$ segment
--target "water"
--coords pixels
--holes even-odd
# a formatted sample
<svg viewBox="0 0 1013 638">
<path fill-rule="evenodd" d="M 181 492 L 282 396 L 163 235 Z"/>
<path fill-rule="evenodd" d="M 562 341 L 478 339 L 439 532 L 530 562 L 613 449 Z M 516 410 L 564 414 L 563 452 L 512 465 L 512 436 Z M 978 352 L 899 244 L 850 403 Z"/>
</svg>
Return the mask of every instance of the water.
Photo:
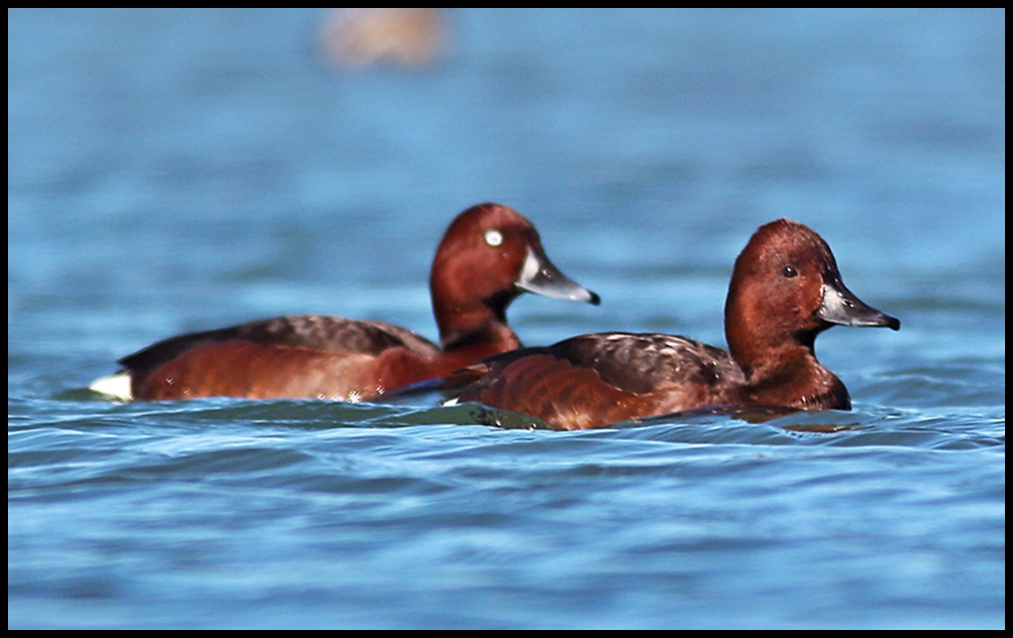
<svg viewBox="0 0 1013 638">
<path fill-rule="evenodd" d="M 451 12 L 445 57 L 434 67 L 340 69 L 322 59 L 315 40 L 324 12 L 9 11 L 8 152 L 8 571 L 9 627 L 477 627 L 500 628 L 1005 627 L 1005 15 L 1003 11 L 687 12 Z M 486 199 L 510 204 L 536 222 L 553 262 L 604 298 L 600 308 L 524 296 L 510 308 L 511 324 L 529 345 L 598 330 L 660 330 L 723 344 L 722 303 L 734 258 L 756 226 L 782 215 L 808 223 L 833 246 L 845 281 L 864 301 L 903 320 L 902 331 L 835 328 L 818 339 L 817 354 L 849 386 L 855 411 L 793 415 L 765 423 L 717 415 L 630 423 L 598 431 L 567 433 L 486 426 L 474 407 L 441 408 L 425 395 L 390 406 L 225 400 L 120 405 L 97 400 L 81 388 L 114 369 L 113 360 L 168 335 L 275 315 L 313 312 L 390 321 L 435 336 L 425 283 L 435 244 L 454 213 Z"/>
</svg>

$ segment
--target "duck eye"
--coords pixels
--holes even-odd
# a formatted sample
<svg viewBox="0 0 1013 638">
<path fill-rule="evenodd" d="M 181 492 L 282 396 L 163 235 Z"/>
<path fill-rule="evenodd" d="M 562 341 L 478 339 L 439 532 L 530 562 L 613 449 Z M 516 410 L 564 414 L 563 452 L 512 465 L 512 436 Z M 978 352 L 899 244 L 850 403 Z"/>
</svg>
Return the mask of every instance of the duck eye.
<svg viewBox="0 0 1013 638">
<path fill-rule="evenodd" d="M 488 245 L 493 247 L 501 245 L 503 241 L 503 235 L 499 230 L 495 229 L 491 229 L 486 232 L 484 236 L 484 240 Z"/>
<path fill-rule="evenodd" d="M 782 271 L 782 275 L 787 278 L 792 278 L 798 275 L 798 271 L 792 266 L 788 265 L 783 267 Z"/>
</svg>

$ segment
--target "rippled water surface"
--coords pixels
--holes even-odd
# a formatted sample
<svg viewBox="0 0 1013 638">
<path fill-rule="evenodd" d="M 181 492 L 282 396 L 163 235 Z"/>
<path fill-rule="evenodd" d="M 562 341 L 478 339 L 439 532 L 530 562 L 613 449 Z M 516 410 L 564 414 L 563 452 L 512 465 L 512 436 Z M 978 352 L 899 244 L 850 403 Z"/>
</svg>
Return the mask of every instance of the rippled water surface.
<svg viewBox="0 0 1013 638">
<path fill-rule="evenodd" d="M 341 67 L 325 58 L 317 39 L 326 11 L 232 12 L 8 11 L 8 627 L 618 628 L 1005 627 L 1005 15 L 1003 11 L 849 12 L 449 12 L 442 56 L 431 67 Z M 391 321 L 435 338 L 426 285 L 433 249 L 454 213 L 487 199 L 512 205 L 534 221 L 555 264 L 603 297 L 600 308 L 525 296 L 510 307 L 510 323 L 528 345 L 599 330 L 668 331 L 723 345 L 722 307 L 733 260 L 757 225 L 784 216 L 806 222 L 830 242 L 847 285 L 866 302 L 903 320 L 901 331 L 835 328 L 818 339 L 817 355 L 848 384 L 855 410 L 759 419 L 744 414 L 664 417 L 572 434 L 527 428 L 525 420 L 471 406 L 441 407 L 427 394 L 384 405 L 214 399 L 162 404 L 104 402 L 83 389 L 124 355 L 173 334 L 284 314 L 320 313 Z"/>
</svg>

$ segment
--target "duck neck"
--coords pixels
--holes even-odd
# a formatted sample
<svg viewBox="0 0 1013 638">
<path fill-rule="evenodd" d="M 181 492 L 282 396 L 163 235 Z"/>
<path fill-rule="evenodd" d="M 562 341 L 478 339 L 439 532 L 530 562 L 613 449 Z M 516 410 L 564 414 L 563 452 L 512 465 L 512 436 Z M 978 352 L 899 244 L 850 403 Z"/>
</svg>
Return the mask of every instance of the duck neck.
<svg viewBox="0 0 1013 638">
<path fill-rule="evenodd" d="M 780 323 L 774 320 L 775 315 L 768 312 L 756 311 L 757 305 L 740 303 L 741 299 L 732 293 L 726 306 L 725 327 L 730 354 L 744 372 L 746 383 L 742 389 L 742 401 L 747 402 L 804 409 L 850 409 L 850 398 L 844 385 L 834 374 L 819 363 L 814 352 L 814 342 L 822 327 L 805 330 L 792 330 L 789 323 Z"/>
<path fill-rule="evenodd" d="M 745 373 L 746 383 L 742 388 L 743 402 L 790 407 L 800 409 L 851 409 L 850 397 L 845 386 L 834 374 L 819 363 L 811 347 L 797 343 L 766 351 L 762 361 L 742 362 L 733 354 Z"/>
<path fill-rule="evenodd" d="M 432 294 L 434 315 L 439 328 L 441 345 L 444 351 L 461 350 L 473 350 L 481 354 L 468 363 L 483 357 L 520 347 L 520 341 L 507 325 L 505 316 L 506 308 L 515 296 L 504 293 L 485 300 L 466 299 L 462 296 L 454 296 L 438 291 L 434 287 Z"/>
</svg>

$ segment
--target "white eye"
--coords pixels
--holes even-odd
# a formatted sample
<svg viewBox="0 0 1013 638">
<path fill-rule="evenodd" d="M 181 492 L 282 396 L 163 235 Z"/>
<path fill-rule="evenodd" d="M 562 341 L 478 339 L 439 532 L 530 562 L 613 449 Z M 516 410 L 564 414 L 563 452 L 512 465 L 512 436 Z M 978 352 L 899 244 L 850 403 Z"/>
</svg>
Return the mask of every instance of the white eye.
<svg viewBox="0 0 1013 638">
<path fill-rule="evenodd" d="M 502 234 L 499 230 L 495 229 L 491 229 L 485 233 L 484 239 L 487 244 L 491 246 L 498 246 L 502 244 L 503 240 Z"/>
</svg>

